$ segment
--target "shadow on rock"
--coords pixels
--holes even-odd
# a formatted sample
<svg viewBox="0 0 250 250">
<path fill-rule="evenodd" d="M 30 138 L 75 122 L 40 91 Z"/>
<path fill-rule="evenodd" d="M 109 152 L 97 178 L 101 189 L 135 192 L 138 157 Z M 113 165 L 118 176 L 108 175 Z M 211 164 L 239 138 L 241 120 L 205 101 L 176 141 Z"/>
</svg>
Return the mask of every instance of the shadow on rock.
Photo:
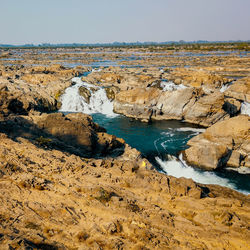
<svg viewBox="0 0 250 250">
<path fill-rule="evenodd" d="M 13 140 L 18 141 L 18 136 L 29 140 L 38 147 L 42 147 L 49 150 L 56 149 L 83 157 L 92 158 L 116 157 L 124 153 L 125 144 L 123 140 L 115 137 L 106 133 L 106 130 L 93 122 L 91 116 L 79 113 L 64 115 L 60 113 L 55 113 L 51 114 L 47 114 L 24 116 L 15 116 L 7 118 L 0 122 L 0 132 L 6 133 Z"/>
</svg>

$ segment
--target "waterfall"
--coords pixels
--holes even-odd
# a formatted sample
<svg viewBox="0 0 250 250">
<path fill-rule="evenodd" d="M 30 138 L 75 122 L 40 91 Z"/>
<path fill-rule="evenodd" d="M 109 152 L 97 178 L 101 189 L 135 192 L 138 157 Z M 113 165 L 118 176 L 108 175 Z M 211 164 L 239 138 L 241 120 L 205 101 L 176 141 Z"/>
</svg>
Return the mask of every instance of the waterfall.
<svg viewBox="0 0 250 250">
<path fill-rule="evenodd" d="M 232 82 L 230 82 L 224 85 L 222 85 L 221 89 L 220 87 L 220 92 L 223 93 L 234 83 Z"/>
<path fill-rule="evenodd" d="M 161 87 L 163 91 L 172 91 L 182 89 L 188 88 L 182 84 L 177 85 L 173 82 L 169 81 L 171 82 L 166 82 L 162 81 L 160 84 Z"/>
<path fill-rule="evenodd" d="M 246 102 L 243 102 L 241 105 L 241 114 L 244 114 L 250 116 L 250 103 Z"/>
<path fill-rule="evenodd" d="M 66 91 L 61 97 L 61 101 L 62 105 L 59 111 L 62 112 L 81 112 L 86 114 L 101 113 L 107 116 L 112 117 L 118 115 L 113 112 L 113 103 L 109 100 L 107 96 L 104 88 L 86 83 L 82 81 L 79 77 L 76 77 L 71 80 L 76 84 L 64 90 Z M 89 99 L 89 103 L 80 95 L 79 90 L 81 86 L 85 88 L 89 91 L 91 95 Z"/>
<path fill-rule="evenodd" d="M 187 165 L 185 161 L 183 159 L 181 154 L 179 158 L 179 159 L 173 156 L 169 156 L 168 162 L 163 160 L 158 157 L 155 158 L 157 162 L 161 167 L 166 174 L 179 178 L 181 177 L 190 178 L 197 182 L 205 184 L 214 184 L 223 186 L 231 188 L 236 190 L 245 194 L 249 194 L 249 191 L 239 188 L 237 186 L 234 182 L 234 180 L 231 180 L 226 177 L 222 177 L 217 175 L 215 172 L 209 171 L 203 171 L 192 167 Z"/>
</svg>

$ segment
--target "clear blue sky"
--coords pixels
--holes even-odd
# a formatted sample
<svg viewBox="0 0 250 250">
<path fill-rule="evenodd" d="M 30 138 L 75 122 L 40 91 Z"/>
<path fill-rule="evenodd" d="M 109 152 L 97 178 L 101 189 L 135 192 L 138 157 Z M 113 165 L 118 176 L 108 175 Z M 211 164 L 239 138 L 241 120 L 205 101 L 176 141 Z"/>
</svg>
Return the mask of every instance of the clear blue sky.
<svg viewBox="0 0 250 250">
<path fill-rule="evenodd" d="M 33 43 L 89 43 L 123 41 L 127 42 L 144 41 L 157 41 L 184 40 L 188 41 L 195 40 L 250 40 L 250 0 L 0 0 L 0 43 L 18 44 Z"/>
</svg>

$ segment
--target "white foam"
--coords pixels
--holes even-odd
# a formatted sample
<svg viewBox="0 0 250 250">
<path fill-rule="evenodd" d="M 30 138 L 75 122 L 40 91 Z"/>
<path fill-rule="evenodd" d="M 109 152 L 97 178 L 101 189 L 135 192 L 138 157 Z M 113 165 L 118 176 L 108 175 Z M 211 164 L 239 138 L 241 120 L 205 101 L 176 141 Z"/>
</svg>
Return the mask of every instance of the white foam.
<svg viewBox="0 0 250 250">
<path fill-rule="evenodd" d="M 244 114 L 250 116 L 250 103 L 246 102 L 243 102 L 241 105 L 241 114 Z"/>
<path fill-rule="evenodd" d="M 226 91 L 229 87 L 231 85 L 228 84 L 223 85 L 220 89 L 221 94 L 222 93 Z"/>
<path fill-rule="evenodd" d="M 171 133 L 174 135 L 176 131 L 181 132 L 193 132 L 192 135 L 197 134 L 199 134 L 205 132 L 205 129 L 201 128 L 184 127 L 183 127 L 179 128 L 168 128 L 169 131 L 163 132 L 160 133 L 163 135 L 169 135 Z"/>
<path fill-rule="evenodd" d="M 92 68 L 92 72 L 101 72 L 103 70 L 100 68 L 96 68 L 98 69 Z"/>
<path fill-rule="evenodd" d="M 184 131 L 182 132 L 190 131 L 194 132 L 201 133 L 205 132 L 205 129 L 199 128 L 184 127 L 180 128 L 176 128 L 175 131 Z"/>
<path fill-rule="evenodd" d="M 207 171 L 203 171 L 193 168 L 192 167 L 187 165 L 182 158 L 182 154 L 179 160 L 175 157 L 171 156 L 169 161 L 164 161 L 162 160 L 158 157 L 155 158 L 158 163 L 164 171 L 165 172 L 169 175 L 179 178 L 181 177 L 190 178 L 199 183 L 206 184 L 215 184 L 231 188 L 237 190 L 236 186 L 228 179 L 217 176 L 214 172 Z M 248 194 L 249 193 L 241 190 L 238 190 L 240 192 Z"/>
<path fill-rule="evenodd" d="M 62 105 L 59 111 L 64 112 L 80 112 L 88 114 L 98 113 L 102 113 L 110 117 L 118 116 L 113 111 L 113 104 L 107 97 L 105 90 L 101 87 L 89 84 L 82 81 L 79 77 L 72 78 L 72 82 L 76 83 L 76 84 L 66 89 L 65 93 L 62 95 L 61 99 Z M 80 95 L 78 89 L 82 86 L 83 86 L 89 90 L 91 94 L 91 95 L 90 99 L 88 104 L 84 98 Z M 97 91 L 93 91 L 93 87 L 98 90 Z"/>
<path fill-rule="evenodd" d="M 161 87 L 162 89 L 163 87 L 163 91 L 172 91 L 182 89 L 188 88 L 182 84 L 177 85 L 174 83 L 170 81 L 171 82 L 166 82 L 162 81 L 160 85 Z"/>
</svg>

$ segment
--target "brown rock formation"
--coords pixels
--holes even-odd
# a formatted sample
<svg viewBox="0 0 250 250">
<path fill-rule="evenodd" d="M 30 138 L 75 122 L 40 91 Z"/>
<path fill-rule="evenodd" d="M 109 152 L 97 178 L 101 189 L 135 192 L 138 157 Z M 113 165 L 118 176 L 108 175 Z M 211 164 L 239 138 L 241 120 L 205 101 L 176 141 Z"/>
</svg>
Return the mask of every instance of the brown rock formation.
<svg viewBox="0 0 250 250">
<path fill-rule="evenodd" d="M 149 84 L 155 81 L 160 75 L 159 70 L 155 76 L 155 72 L 151 72 L 151 71 L 146 73 L 141 70 L 137 69 L 139 70 L 134 69 L 131 72 L 127 69 L 120 69 L 122 68 L 115 69 L 111 67 L 107 69 L 99 72 L 93 72 L 86 77 L 82 77 L 82 80 L 92 84 L 100 84 L 103 86 L 114 86 L 118 87 L 123 90 L 126 90 L 131 89 L 137 87 L 145 87 Z"/>
<path fill-rule="evenodd" d="M 113 101 L 114 100 L 117 93 L 119 93 L 120 90 L 119 87 L 115 86 L 108 86 L 110 87 L 106 87 L 105 90 L 107 96 L 110 101 Z"/>
<path fill-rule="evenodd" d="M 26 83 L 21 80 L 15 80 L 15 84 L 11 83 L 5 79 L 0 79 L 1 84 L 0 87 L 0 94 L 1 98 L 0 105 L 0 113 L 3 115 L 7 115 L 11 113 L 18 114 L 27 114 L 31 110 L 47 111 L 51 111 L 56 110 L 57 106 L 57 100 L 50 95 L 45 87 L 30 85 Z M 67 84 L 66 86 L 69 86 L 69 81 Z M 58 88 L 60 87 L 55 87 Z"/>
<path fill-rule="evenodd" d="M 86 103 L 89 103 L 90 101 L 91 94 L 90 89 L 89 91 L 86 87 L 82 86 L 81 87 L 80 86 L 78 90 L 79 92 L 79 93 L 84 99 Z"/>
<path fill-rule="evenodd" d="M 218 75 L 211 71 L 205 70 L 202 68 L 187 69 L 185 68 L 178 68 L 173 71 L 172 71 L 170 76 L 170 80 L 172 80 L 178 84 L 182 84 L 193 87 L 197 88 L 202 87 L 204 91 L 208 93 L 215 90 L 216 88 L 218 89 L 222 87 L 224 85 L 232 81 L 232 79 L 229 79 Z"/>
<path fill-rule="evenodd" d="M 1 176 L 0 241 L 1 248 L 66 249 L 78 248 L 87 249 L 136 249 L 140 248 L 159 249 L 167 249 L 180 248 L 184 249 L 207 248 L 240 248 L 245 249 L 249 240 L 249 232 L 248 228 L 250 209 L 248 197 L 226 188 L 215 186 L 198 185 L 191 180 L 173 178 L 145 168 L 149 163 L 128 152 L 129 158 L 123 155 L 114 159 L 88 159 L 57 150 L 48 144 L 34 142 L 21 134 L 13 139 L 5 133 L 0 133 L 0 172 Z"/>
<path fill-rule="evenodd" d="M 225 91 L 225 95 L 232 97 L 238 100 L 245 101 L 249 102 L 250 104 L 250 77 L 248 77 L 238 80 Z"/>
<path fill-rule="evenodd" d="M 24 116 L 13 117 L 5 119 L 0 126 L 1 131 L 8 133 L 11 138 L 15 138 L 21 134 L 24 138 L 29 139 L 37 143 L 45 146 L 49 148 L 52 147 L 78 155 L 86 157 L 94 156 L 97 157 L 117 156 L 124 153 L 125 145 L 123 140 L 107 134 L 105 133 L 105 129 L 99 126 L 93 122 L 91 116 L 79 113 L 77 114 L 69 114 L 65 116 L 60 113 L 56 113 L 52 114 L 48 114 Z"/>
<path fill-rule="evenodd" d="M 223 109 L 225 101 L 224 99 L 224 95 L 220 92 L 216 92 L 208 95 L 197 96 L 199 97 L 195 99 L 194 98 L 186 105 L 183 111 L 184 113 L 184 120 L 185 120 L 191 123 L 199 124 L 203 126 L 210 126 L 218 121 L 228 118 L 229 116 L 225 110 Z"/>
<path fill-rule="evenodd" d="M 160 120 L 169 120 L 171 119 L 184 120 L 188 122 L 205 126 L 210 126 L 220 120 L 228 118 L 229 116 L 223 108 L 224 104 L 224 95 L 219 92 L 213 93 L 215 94 L 206 95 L 201 91 L 193 88 L 189 88 L 163 92 L 156 88 L 142 89 L 137 88 L 129 91 L 122 91 L 116 95 L 116 98 L 114 104 L 114 112 L 121 113 L 127 116 L 147 120 L 151 119 Z"/>
<path fill-rule="evenodd" d="M 113 99 L 115 95 L 114 110 L 115 112 L 146 121 L 151 119 L 160 120 L 166 120 L 173 119 L 184 120 L 188 122 L 201 125 L 207 127 L 221 120 L 227 119 L 239 113 L 241 102 L 229 95 L 225 96 L 219 91 L 221 87 L 233 80 L 222 77 L 213 73 L 208 70 L 186 69 L 179 68 L 167 73 L 161 73 L 151 69 L 144 70 L 138 69 L 117 69 L 110 68 L 97 72 L 93 72 L 82 79 L 93 84 L 97 83 L 106 86 L 110 86 L 117 87 L 117 91 L 112 97 Z M 163 91 L 162 82 L 162 77 L 168 78 L 178 84 L 176 90 L 170 91 Z M 178 89 L 179 84 L 185 84 L 187 88 L 182 87 Z"/>
<path fill-rule="evenodd" d="M 211 170 L 221 167 L 241 168 L 237 171 L 249 173 L 249 169 L 250 165 L 249 163 L 250 147 L 249 149 L 250 141 L 250 120 L 249 116 L 243 115 L 231 118 L 228 120 L 219 122 L 209 128 L 203 133 L 189 140 L 188 145 L 191 147 L 185 151 L 185 157 L 188 163 L 192 165 Z"/>
<path fill-rule="evenodd" d="M 71 85 L 71 78 L 79 73 L 77 70 L 71 69 L 67 69 L 59 65 L 53 65 L 49 67 L 14 67 L 6 67 L 2 70 L 0 78 L 0 114 L 7 115 L 11 113 L 20 114 L 27 114 L 31 110 L 36 110 L 44 112 L 55 111 L 58 107 L 59 101 L 59 97 L 63 92 L 63 90 Z"/>
</svg>

